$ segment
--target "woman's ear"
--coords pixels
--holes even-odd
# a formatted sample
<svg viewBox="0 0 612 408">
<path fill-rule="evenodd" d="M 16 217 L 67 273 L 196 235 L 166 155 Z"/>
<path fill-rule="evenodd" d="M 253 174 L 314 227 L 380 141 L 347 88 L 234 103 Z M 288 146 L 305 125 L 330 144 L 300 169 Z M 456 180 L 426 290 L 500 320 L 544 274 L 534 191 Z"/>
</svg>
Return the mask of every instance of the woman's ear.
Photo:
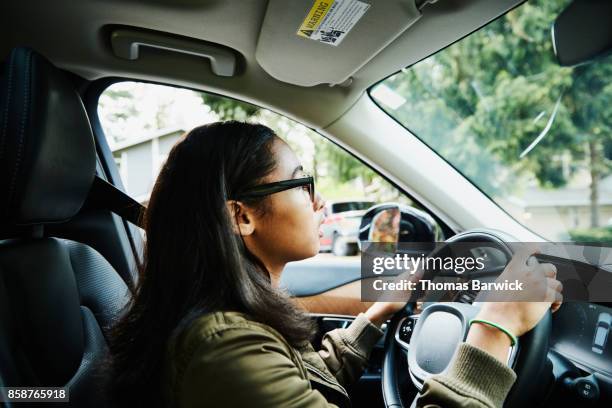
<svg viewBox="0 0 612 408">
<path fill-rule="evenodd" d="M 243 236 L 251 235 L 255 231 L 254 217 L 250 209 L 241 202 L 234 200 L 228 200 L 226 204 L 231 218 L 234 232 Z"/>
</svg>

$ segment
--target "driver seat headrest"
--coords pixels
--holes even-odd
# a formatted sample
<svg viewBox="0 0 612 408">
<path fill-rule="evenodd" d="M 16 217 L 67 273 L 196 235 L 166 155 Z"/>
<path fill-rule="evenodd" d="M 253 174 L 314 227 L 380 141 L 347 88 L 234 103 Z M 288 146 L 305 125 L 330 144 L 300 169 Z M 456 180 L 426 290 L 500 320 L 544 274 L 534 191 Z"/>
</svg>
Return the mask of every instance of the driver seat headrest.
<svg viewBox="0 0 612 408">
<path fill-rule="evenodd" d="M 66 74 L 54 66 L 43 56 L 28 48 L 19 47 L 12 50 L 7 59 L 0 83 L 0 225 L 7 226 L 35 225 L 67 221 L 78 213 L 85 201 L 95 176 L 96 155 L 92 130 L 82 101 Z"/>
</svg>

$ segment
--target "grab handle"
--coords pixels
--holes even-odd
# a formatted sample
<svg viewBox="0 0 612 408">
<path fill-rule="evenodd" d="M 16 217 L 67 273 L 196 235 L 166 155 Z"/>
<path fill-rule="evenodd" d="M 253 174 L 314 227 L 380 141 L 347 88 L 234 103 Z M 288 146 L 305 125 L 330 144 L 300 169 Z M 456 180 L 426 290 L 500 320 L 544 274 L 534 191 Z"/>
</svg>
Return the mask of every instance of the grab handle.
<svg viewBox="0 0 612 408">
<path fill-rule="evenodd" d="M 211 68 L 213 73 L 219 76 L 230 77 L 235 74 L 236 66 L 236 55 L 230 50 L 202 42 L 194 39 L 171 37 L 165 34 L 152 32 L 147 32 L 130 29 L 115 29 L 111 35 L 111 44 L 114 54 L 118 57 L 130 60 L 135 60 L 139 58 L 140 47 L 144 46 L 149 47 L 206 58 L 210 60 Z"/>
</svg>

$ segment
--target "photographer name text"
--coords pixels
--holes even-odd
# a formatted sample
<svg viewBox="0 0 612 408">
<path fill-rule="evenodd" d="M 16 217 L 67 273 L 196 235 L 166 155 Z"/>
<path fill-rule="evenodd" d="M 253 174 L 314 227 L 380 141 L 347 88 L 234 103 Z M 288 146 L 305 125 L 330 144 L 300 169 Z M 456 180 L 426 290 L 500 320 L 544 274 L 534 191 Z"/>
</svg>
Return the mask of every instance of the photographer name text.
<svg viewBox="0 0 612 408">
<path fill-rule="evenodd" d="M 436 282 L 429 280 L 412 281 L 405 279 L 400 280 L 386 281 L 382 279 L 376 279 L 373 283 L 373 289 L 379 291 L 396 291 L 416 290 L 418 289 L 428 291 L 464 291 L 468 290 L 479 291 L 523 291 L 523 283 L 516 280 L 512 281 L 506 280 L 498 282 L 486 282 L 475 279 L 467 282 Z"/>
</svg>

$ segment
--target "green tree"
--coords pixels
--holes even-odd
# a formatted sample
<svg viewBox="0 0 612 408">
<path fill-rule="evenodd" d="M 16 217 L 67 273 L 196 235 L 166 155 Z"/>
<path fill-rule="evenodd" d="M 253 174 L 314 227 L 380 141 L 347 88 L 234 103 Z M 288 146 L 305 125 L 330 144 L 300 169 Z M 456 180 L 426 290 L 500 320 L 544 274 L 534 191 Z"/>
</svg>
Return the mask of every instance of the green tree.
<svg viewBox="0 0 612 408">
<path fill-rule="evenodd" d="M 203 104 L 209 106 L 211 110 L 217 114 L 220 120 L 231 120 L 246 121 L 259 113 L 260 109 L 254 105 L 236 100 L 212 94 L 200 93 Z"/>
<path fill-rule="evenodd" d="M 99 111 L 106 113 L 102 119 L 103 124 L 125 122 L 131 117 L 138 115 L 139 113 L 136 107 L 133 93 L 126 89 L 115 89 L 114 87 L 110 87 L 104 91 L 99 100 Z M 124 140 L 127 136 L 119 134 L 112 134 L 111 136 L 117 141 Z"/>
<path fill-rule="evenodd" d="M 576 171 L 585 166 L 591 175 L 591 225 L 599 226 L 598 205 L 598 181 L 610 172 L 609 160 L 612 149 L 611 135 L 612 95 L 610 59 L 574 68 L 563 68 L 557 64 L 550 39 L 550 28 L 555 18 L 567 4 L 567 0 L 544 0 L 527 3 L 432 57 L 384 82 L 405 98 L 407 102 L 393 114 L 433 148 L 490 195 L 504 195 L 527 183 L 517 183 L 516 177 L 535 178 L 542 187 L 555 188 L 565 185 Z M 537 138 L 538 142 L 534 148 L 527 150 Z"/>
<path fill-rule="evenodd" d="M 579 144 L 586 159 L 591 178 L 590 191 L 591 227 L 596 227 L 600 225 L 598 206 L 599 194 L 599 182 L 601 178 L 609 174 L 611 169 L 610 161 L 612 150 L 612 107 L 610 103 L 612 99 L 612 85 L 609 80 L 612 76 L 612 58 L 608 57 L 607 64 L 601 62 L 580 66 L 574 69 L 572 74 L 573 84 L 568 102 L 571 107 L 571 117 L 577 131 L 576 136 Z"/>
</svg>

